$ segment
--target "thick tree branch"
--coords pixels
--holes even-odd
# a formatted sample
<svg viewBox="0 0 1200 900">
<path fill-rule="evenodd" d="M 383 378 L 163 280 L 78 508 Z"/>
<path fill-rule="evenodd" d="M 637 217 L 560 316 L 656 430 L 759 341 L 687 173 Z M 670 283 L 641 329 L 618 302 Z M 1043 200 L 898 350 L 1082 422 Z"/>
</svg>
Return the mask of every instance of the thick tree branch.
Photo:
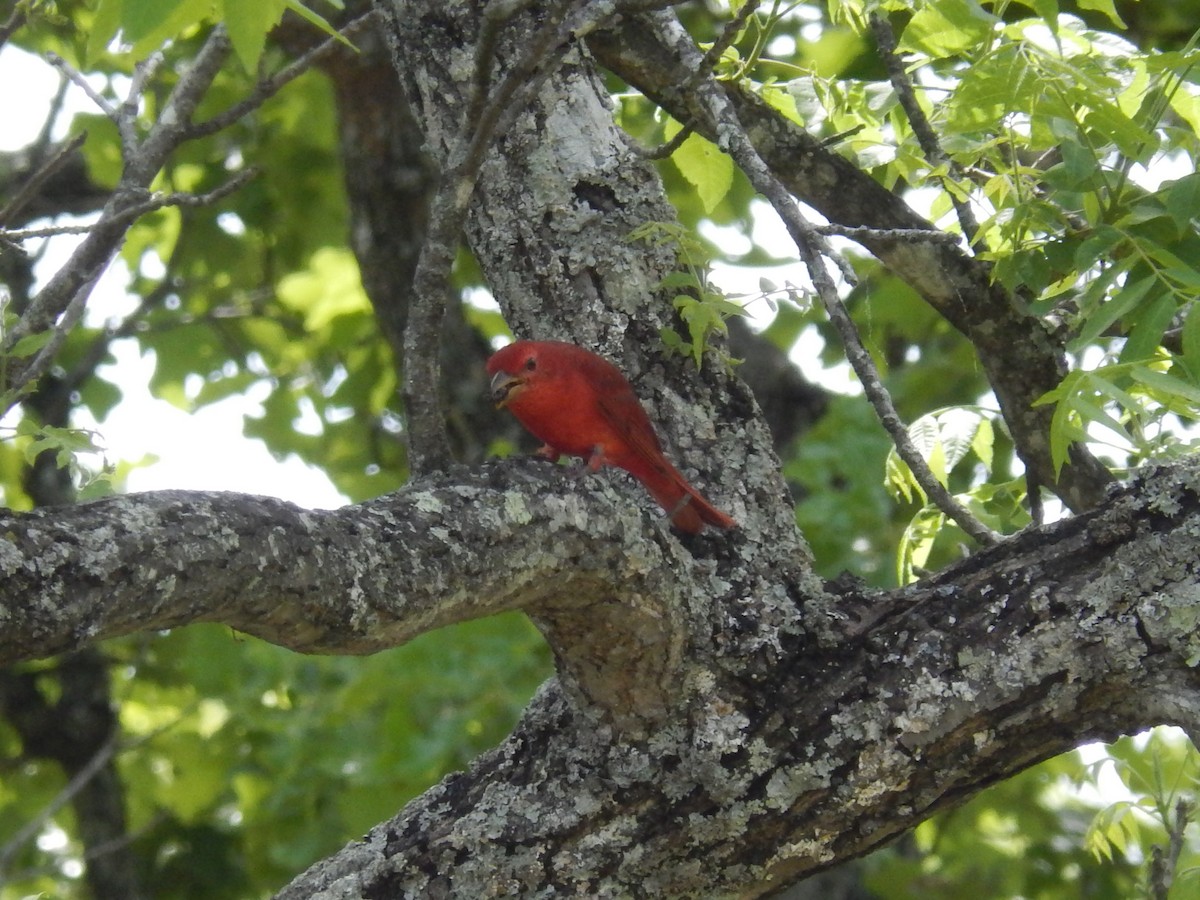
<svg viewBox="0 0 1200 900">
<path fill-rule="evenodd" d="M 822 607 L 806 606 L 805 621 L 820 638 L 789 623 L 775 631 L 775 651 L 740 656 L 740 678 L 722 681 L 719 670 L 690 682 L 685 720 L 638 743 L 626 742 L 549 686 L 507 742 L 292 883 L 279 897 L 532 895 L 575 892 L 588 896 L 761 896 L 804 876 L 878 846 L 939 808 L 956 804 L 985 786 L 1079 743 L 1166 722 L 1200 725 L 1200 674 L 1186 662 L 1198 649 L 1191 625 L 1200 588 L 1200 464 L 1151 472 L 1089 515 L 1025 532 L 924 583 L 888 595 L 840 597 L 841 619 L 823 620 Z M 740 647 L 744 618 L 714 624 L 711 646 Z M 741 607 L 752 620 L 759 596 L 742 596 Z"/>
<path fill-rule="evenodd" d="M 577 480 L 542 462 L 513 462 L 445 480 L 420 482 L 390 497 L 336 511 L 306 511 L 281 501 L 229 494 L 166 492 L 113 498 L 85 505 L 0 515 L 0 664 L 47 656 L 120 634 L 215 620 L 292 649 L 315 653 L 369 653 L 392 647 L 437 627 L 514 608 L 531 612 L 571 674 L 572 687 L 629 722 L 663 715 L 669 701 L 664 695 L 678 676 L 677 651 L 686 628 L 685 600 L 708 581 L 700 574 L 679 576 L 692 568 L 687 551 L 658 524 L 649 524 L 623 474 Z M 655 648 L 640 660 L 637 648 Z M 627 488 L 618 500 L 613 486 Z"/>
</svg>

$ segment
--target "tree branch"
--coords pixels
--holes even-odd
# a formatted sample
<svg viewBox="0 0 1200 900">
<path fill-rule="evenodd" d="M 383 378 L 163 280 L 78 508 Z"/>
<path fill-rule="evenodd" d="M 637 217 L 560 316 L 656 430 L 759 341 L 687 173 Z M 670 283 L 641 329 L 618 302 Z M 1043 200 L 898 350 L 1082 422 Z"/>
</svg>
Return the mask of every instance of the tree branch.
<svg viewBox="0 0 1200 900">
<path fill-rule="evenodd" d="M 77 152 L 86 139 L 86 132 L 77 135 L 55 149 L 53 153 L 13 195 L 0 211 L 0 226 L 5 225 L 29 202 L 47 180 L 66 165 L 71 156 Z M 0 240 L 14 240 L 11 234 L 0 233 Z"/>
<path fill-rule="evenodd" d="M 684 624 L 683 600 L 698 587 L 687 574 L 691 557 L 627 499 L 618 500 L 607 478 L 575 479 L 542 462 L 496 465 L 451 479 L 421 481 L 385 499 L 336 511 L 305 511 L 281 501 L 228 494 L 165 492 L 114 498 L 68 508 L 0 513 L 0 664 L 47 656 L 109 637 L 201 621 L 217 621 L 297 651 L 367 654 L 392 647 L 434 628 L 519 607 L 531 613 L 560 657 L 572 688 L 628 724 L 665 715 Z M 656 653 L 606 664 L 649 645 Z"/>
<path fill-rule="evenodd" d="M 775 650 L 739 656 L 737 681 L 690 681 L 686 722 L 659 730 L 641 744 L 625 741 L 562 696 L 553 684 L 543 690 L 509 740 L 289 885 L 278 897 L 557 895 L 762 896 L 838 862 L 866 853 L 927 816 L 1076 743 L 1167 722 L 1195 724 L 1200 717 L 1200 675 L 1186 662 L 1196 643 L 1189 624 L 1200 586 L 1195 564 L 1200 532 L 1200 463 L 1152 472 L 1087 515 L 1023 533 L 922 584 L 891 594 L 839 597 L 840 617 L 821 625 L 821 607 L 806 605 L 805 624 L 829 631 L 821 641 L 787 626 L 775 632 Z M 740 619 L 714 626 L 713 645 L 739 646 Z"/>
<path fill-rule="evenodd" d="M 218 27 L 212 33 L 189 68 L 180 78 L 164 106 L 163 113 L 132 159 L 126 159 L 122 177 L 96 223 L 68 260 L 35 296 L 17 324 L 6 336 L 2 352 L 7 353 L 22 337 L 47 331 L 85 289 L 98 279 L 117 251 L 128 227 L 128 222 L 121 217 L 124 211 L 143 202 L 146 191 L 168 156 L 183 139 L 182 131 L 230 50 L 230 43 L 223 29 Z"/>
<path fill-rule="evenodd" d="M 895 36 L 888 20 L 876 12 L 869 16 L 871 30 L 875 37 L 878 51 L 888 73 L 889 78 L 926 159 L 935 167 L 945 165 L 953 176 L 961 179 L 963 174 L 960 166 L 946 154 L 938 138 L 917 98 L 912 82 L 897 52 Z M 946 193 L 952 203 L 964 235 L 969 243 L 983 251 L 987 251 L 987 244 L 979 232 L 979 225 L 968 201 L 961 198 L 957 190 L 948 189 Z"/>
<path fill-rule="evenodd" d="M 125 100 L 116 108 L 97 92 L 61 58 L 50 53 L 50 61 L 84 89 L 85 93 L 117 124 L 121 137 L 124 167 L 121 178 L 95 223 L 88 227 L 87 235 L 64 264 L 30 302 L 17 323 L 4 336 L 0 356 L 8 356 L 19 341 L 28 336 L 48 332 L 58 323 L 58 329 L 47 347 L 56 352 L 63 336 L 82 312 L 92 288 L 115 255 L 131 222 L 139 215 L 163 205 L 203 202 L 201 196 L 178 194 L 146 200 L 149 187 L 173 151 L 187 141 L 219 131 L 258 106 L 329 51 L 335 39 L 329 39 L 273 77 L 259 82 L 250 98 L 198 126 L 192 118 L 232 48 L 223 26 L 215 27 L 187 70 L 180 76 L 162 108 L 162 112 L 142 140 L 138 140 L 135 121 L 140 97 L 159 62 L 154 58 L 137 67 Z M 30 364 L 10 368 L 0 392 L 16 398 L 21 387 L 40 375 L 54 354 L 43 352 Z M 375 20 L 373 11 L 350 23 L 344 33 L 351 34 Z M 244 173 L 210 195 L 214 199 L 240 186 L 248 175 Z M 35 231 L 16 233 L 27 237 L 36 235 Z"/>
<path fill-rule="evenodd" d="M 190 140 L 211 135 L 228 128 L 259 107 L 289 83 L 317 64 L 344 43 L 370 27 L 378 25 L 379 10 L 373 9 L 348 23 L 338 32 L 340 37 L 331 36 L 273 75 L 257 82 L 247 98 L 202 122 L 188 124 L 185 137 Z"/>
</svg>

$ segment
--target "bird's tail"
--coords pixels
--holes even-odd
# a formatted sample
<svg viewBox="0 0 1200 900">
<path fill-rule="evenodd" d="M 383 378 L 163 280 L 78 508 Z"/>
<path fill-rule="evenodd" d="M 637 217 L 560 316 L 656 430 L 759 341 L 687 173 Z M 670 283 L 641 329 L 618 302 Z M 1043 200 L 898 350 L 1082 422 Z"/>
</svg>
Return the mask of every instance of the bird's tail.
<svg viewBox="0 0 1200 900">
<path fill-rule="evenodd" d="M 667 461 L 663 460 L 661 466 L 657 465 L 645 473 L 635 473 L 653 497 L 666 512 L 672 523 L 682 531 L 693 534 L 700 532 L 704 524 L 726 529 L 737 526 L 735 520 L 712 505 Z"/>
</svg>

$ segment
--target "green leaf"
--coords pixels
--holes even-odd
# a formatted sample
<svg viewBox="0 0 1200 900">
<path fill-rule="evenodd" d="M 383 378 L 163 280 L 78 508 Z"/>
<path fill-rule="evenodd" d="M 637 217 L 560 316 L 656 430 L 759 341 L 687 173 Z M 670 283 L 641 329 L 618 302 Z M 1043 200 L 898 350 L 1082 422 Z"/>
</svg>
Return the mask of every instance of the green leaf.
<svg viewBox="0 0 1200 900">
<path fill-rule="evenodd" d="M 733 183 L 734 165 L 729 156 L 721 152 L 714 144 L 693 132 L 674 153 L 671 158 L 683 176 L 695 189 L 705 212 L 711 214 L 716 207 L 728 194 Z M 673 120 L 668 120 L 665 127 L 665 134 L 668 140 L 681 130 L 681 126 Z"/>
<path fill-rule="evenodd" d="M 55 330 L 52 328 L 45 331 L 27 335 L 16 342 L 8 352 L 9 357 L 20 359 L 34 355 L 49 343 L 55 335 Z"/>
<path fill-rule="evenodd" d="M 1113 0 L 1079 0 L 1079 7 L 1082 9 L 1088 9 L 1097 11 L 1103 13 L 1117 29 L 1126 29 L 1126 24 L 1120 16 L 1115 7 Z"/>
<path fill-rule="evenodd" d="M 964 54 L 982 45 L 989 40 L 995 24 L 1001 20 L 988 13 L 977 3 L 970 0 L 937 0 L 920 8 L 907 25 L 899 42 L 900 51 L 913 51 L 938 59 Z"/>
<path fill-rule="evenodd" d="M 1200 383 L 1200 303 L 1193 302 L 1188 309 L 1184 322 L 1182 335 L 1183 359 L 1191 377 L 1196 383 Z"/>
<path fill-rule="evenodd" d="M 236 54 L 248 72 L 255 73 L 269 31 L 280 21 L 286 6 L 286 0 L 255 0 L 251 3 L 244 0 L 222 0 L 223 17 Z"/>
<path fill-rule="evenodd" d="M 1192 406 L 1196 410 L 1200 410 L 1200 388 L 1168 373 L 1156 371 L 1142 366 L 1135 366 L 1130 369 L 1130 374 L 1134 381 L 1152 389 L 1155 393 L 1177 398 Z"/>
<path fill-rule="evenodd" d="M 284 0 L 286 7 L 322 31 L 329 36 L 334 38 L 348 48 L 357 51 L 357 49 L 352 42 L 342 35 L 324 18 L 308 7 L 300 0 Z M 330 4 L 340 10 L 344 8 L 344 4 L 339 0 L 329 0 Z"/>
<path fill-rule="evenodd" d="M 143 58 L 197 24 L 210 20 L 213 12 L 212 0 L 175 0 L 168 2 L 161 0 L 122 0 L 120 22 L 123 41 L 132 44 L 132 54 L 135 60 Z"/>
<path fill-rule="evenodd" d="M 120 28 L 123 9 L 123 0 L 99 0 L 89 33 L 84 53 L 84 64 L 90 64 L 103 54 Z"/>
<path fill-rule="evenodd" d="M 1153 356 L 1161 343 L 1163 335 L 1173 319 L 1177 308 L 1174 300 L 1170 295 L 1162 294 L 1149 303 L 1139 314 L 1119 357 L 1122 363 L 1147 359 Z"/>
<path fill-rule="evenodd" d="M 1200 173 L 1191 173 L 1164 186 L 1165 192 L 1165 207 L 1181 230 L 1190 230 L 1193 221 L 1200 209 Z"/>
<path fill-rule="evenodd" d="M 908 427 L 909 437 L 938 481 L 947 486 L 950 472 L 974 449 L 990 470 L 992 462 L 993 429 L 982 410 L 970 407 L 948 407 L 920 417 Z M 893 447 L 885 465 L 885 483 L 894 496 L 909 501 L 915 492 L 924 499 L 924 493 L 906 464 L 901 459 Z"/>
<path fill-rule="evenodd" d="M 1140 279 L 1132 284 L 1127 283 L 1120 288 L 1112 298 L 1100 306 L 1096 312 L 1087 317 L 1079 333 L 1069 344 L 1069 349 L 1073 352 L 1078 352 L 1091 344 L 1117 322 L 1132 313 L 1143 301 L 1152 288 L 1159 282 L 1158 276 L 1152 274 Z"/>
<path fill-rule="evenodd" d="M 898 550 L 898 566 L 897 577 L 901 585 L 909 584 L 920 578 L 920 571 L 927 563 L 935 541 L 947 521 L 945 515 L 937 507 L 926 506 L 915 515 L 902 535 Z"/>
<path fill-rule="evenodd" d="M 121 11 L 120 24 L 126 40 L 131 43 L 135 43 L 163 26 L 182 5 L 162 0 L 122 0 L 120 7 Z"/>
</svg>

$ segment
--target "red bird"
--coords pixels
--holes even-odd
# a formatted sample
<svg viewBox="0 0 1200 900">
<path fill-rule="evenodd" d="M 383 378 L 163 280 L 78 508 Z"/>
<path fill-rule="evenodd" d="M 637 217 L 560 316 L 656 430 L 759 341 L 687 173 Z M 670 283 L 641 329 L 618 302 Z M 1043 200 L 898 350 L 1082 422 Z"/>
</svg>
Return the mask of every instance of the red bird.
<svg viewBox="0 0 1200 900">
<path fill-rule="evenodd" d="M 722 528 L 733 528 L 737 522 L 708 503 L 665 457 L 653 426 L 626 378 L 613 364 L 586 349 L 564 342 L 517 341 L 496 352 L 486 364 L 491 377 L 491 395 L 498 408 L 508 408 L 528 431 L 545 444 L 537 453 L 553 461 L 564 455 L 584 458 L 591 472 L 606 464 L 624 469 L 640 481 L 681 531 L 698 534 L 705 523 Z"/>
</svg>

